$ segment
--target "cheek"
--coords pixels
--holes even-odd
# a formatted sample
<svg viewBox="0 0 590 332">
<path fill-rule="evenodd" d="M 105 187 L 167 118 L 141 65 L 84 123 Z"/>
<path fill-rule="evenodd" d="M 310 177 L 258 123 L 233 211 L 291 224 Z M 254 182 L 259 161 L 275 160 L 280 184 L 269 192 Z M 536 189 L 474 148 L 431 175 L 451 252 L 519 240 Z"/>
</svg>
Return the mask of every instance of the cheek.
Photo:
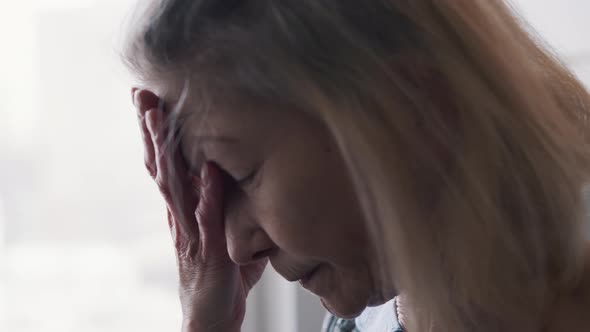
<svg viewBox="0 0 590 332">
<path fill-rule="evenodd" d="M 278 174 L 261 185 L 255 197 L 257 215 L 262 226 L 267 233 L 280 248 L 291 253 L 309 257 L 338 259 L 340 255 L 346 256 L 351 255 L 350 251 L 358 252 L 358 247 L 366 245 L 366 237 L 362 220 L 361 214 L 351 189 L 346 186 L 343 177 L 334 172 L 325 171 L 317 166 L 313 171 L 308 168 L 302 169 L 308 172 L 291 172 L 282 176 Z M 343 261 L 351 257 L 341 257 Z"/>
<path fill-rule="evenodd" d="M 326 222 L 319 223 L 317 215 L 323 213 L 310 197 L 300 195 L 292 189 L 282 185 L 282 190 L 274 186 L 272 187 L 260 188 L 261 190 L 258 195 L 256 212 L 261 226 L 277 246 L 283 250 L 292 253 L 304 256 L 311 256 L 319 251 L 323 251 L 322 247 L 325 243 L 326 229 Z"/>
</svg>

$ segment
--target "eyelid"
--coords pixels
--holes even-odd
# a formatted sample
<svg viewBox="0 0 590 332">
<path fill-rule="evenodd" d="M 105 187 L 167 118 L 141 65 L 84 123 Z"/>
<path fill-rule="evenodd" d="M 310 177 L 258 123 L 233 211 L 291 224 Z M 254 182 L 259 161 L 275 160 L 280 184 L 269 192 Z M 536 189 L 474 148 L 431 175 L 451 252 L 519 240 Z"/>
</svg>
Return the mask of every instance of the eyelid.
<svg viewBox="0 0 590 332">
<path fill-rule="evenodd" d="M 243 178 L 235 181 L 241 186 L 246 186 L 251 183 L 256 176 L 257 172 L 257 170 L 255 170 L 250 173 L 250 174 Z"/>
<path fill-rule="evenodd" d="M 242 188 L 250 187 L 252 187 L 248 189 L 251 189 L 258 186 L 260 181 L 260 177 L 263 170 L 263 162 L 256 167 L 254 169 L 249 175 L 235 182 Z"/>
</svg>

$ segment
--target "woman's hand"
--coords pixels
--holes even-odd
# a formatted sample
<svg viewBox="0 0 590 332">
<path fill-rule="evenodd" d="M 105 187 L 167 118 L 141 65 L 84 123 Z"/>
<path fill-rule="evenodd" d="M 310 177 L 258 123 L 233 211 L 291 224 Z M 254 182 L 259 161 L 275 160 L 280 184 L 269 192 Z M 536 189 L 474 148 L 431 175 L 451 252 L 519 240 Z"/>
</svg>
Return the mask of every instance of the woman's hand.
<svg viewBox="0 0 590 332">
<path fill-rule="evenodd" d="M 245 306 L 247 294 L 259 279 L 267 262 L 261 261 L 251 265 L 239 266 L 231 261 L 227 249 L 224 232 L 223 201 L 224 176 L 214 163 L 207 162 L 202 168 L 200 177 L 192 176 L 188 171 L 178 145 L 177 138 L 170 135 L 175 130 L 169 127 L 169 114 L 157 96 L 146 90 L 133 89 L 133 100 L 138 112 L 138 118 L 145 148 L 145 164 L 151 176 L 155 181 L 166 203 L 168 214 L 168 222 L 175 248 L 179 273 L 180 298 L 183 314 L 183 331 L 189 332 L 224 331 L 239 331 L 245 315 Z"/>
</svg>

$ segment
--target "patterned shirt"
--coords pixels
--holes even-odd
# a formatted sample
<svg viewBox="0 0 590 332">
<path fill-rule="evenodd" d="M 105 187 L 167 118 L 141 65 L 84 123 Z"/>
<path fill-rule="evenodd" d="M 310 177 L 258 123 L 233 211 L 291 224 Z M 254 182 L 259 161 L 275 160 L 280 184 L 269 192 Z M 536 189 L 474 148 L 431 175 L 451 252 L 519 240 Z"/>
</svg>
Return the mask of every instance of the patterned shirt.
<svg viewBox="0 0 590 332">
<path fill-rule="evenodd" d="M 358 318 L 350 320 L 339 318 L 329 313 L 327 314 L 323 324 L 322 332 L 403 332 L 403 329 L 399 323 L 397 317 L 396 301 L 394 299 L 378 307 L 367 308 Z"/>
</svg>

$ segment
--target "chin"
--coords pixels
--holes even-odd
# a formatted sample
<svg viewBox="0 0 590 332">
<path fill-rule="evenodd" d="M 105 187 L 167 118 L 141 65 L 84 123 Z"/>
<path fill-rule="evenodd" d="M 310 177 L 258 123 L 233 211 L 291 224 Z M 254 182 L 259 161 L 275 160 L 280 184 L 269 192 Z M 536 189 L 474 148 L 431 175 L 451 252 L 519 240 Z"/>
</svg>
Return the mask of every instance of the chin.
<svg viewBox="0 0 590 332">
<path fill-rule="evenodd" d="M 388 302 L 394 298 L 398 295 L 398 293 L 394 291 L 390 292 L 384 293 L 379 293 L 373 297 L 369 298 L 367 305 L 369 307 L 374 307 L 382 305 Z"/>
<path fill-rule="evenodd" d="M 346 303 L 328 300 L 324 298 L 320 298 L 320 300 L 325 309 L 335 316 L 339 318 L 346 319 L 353 319 L 357 317 L 366 309 L 367 305 L 358 303 Z"/>
</svg>

